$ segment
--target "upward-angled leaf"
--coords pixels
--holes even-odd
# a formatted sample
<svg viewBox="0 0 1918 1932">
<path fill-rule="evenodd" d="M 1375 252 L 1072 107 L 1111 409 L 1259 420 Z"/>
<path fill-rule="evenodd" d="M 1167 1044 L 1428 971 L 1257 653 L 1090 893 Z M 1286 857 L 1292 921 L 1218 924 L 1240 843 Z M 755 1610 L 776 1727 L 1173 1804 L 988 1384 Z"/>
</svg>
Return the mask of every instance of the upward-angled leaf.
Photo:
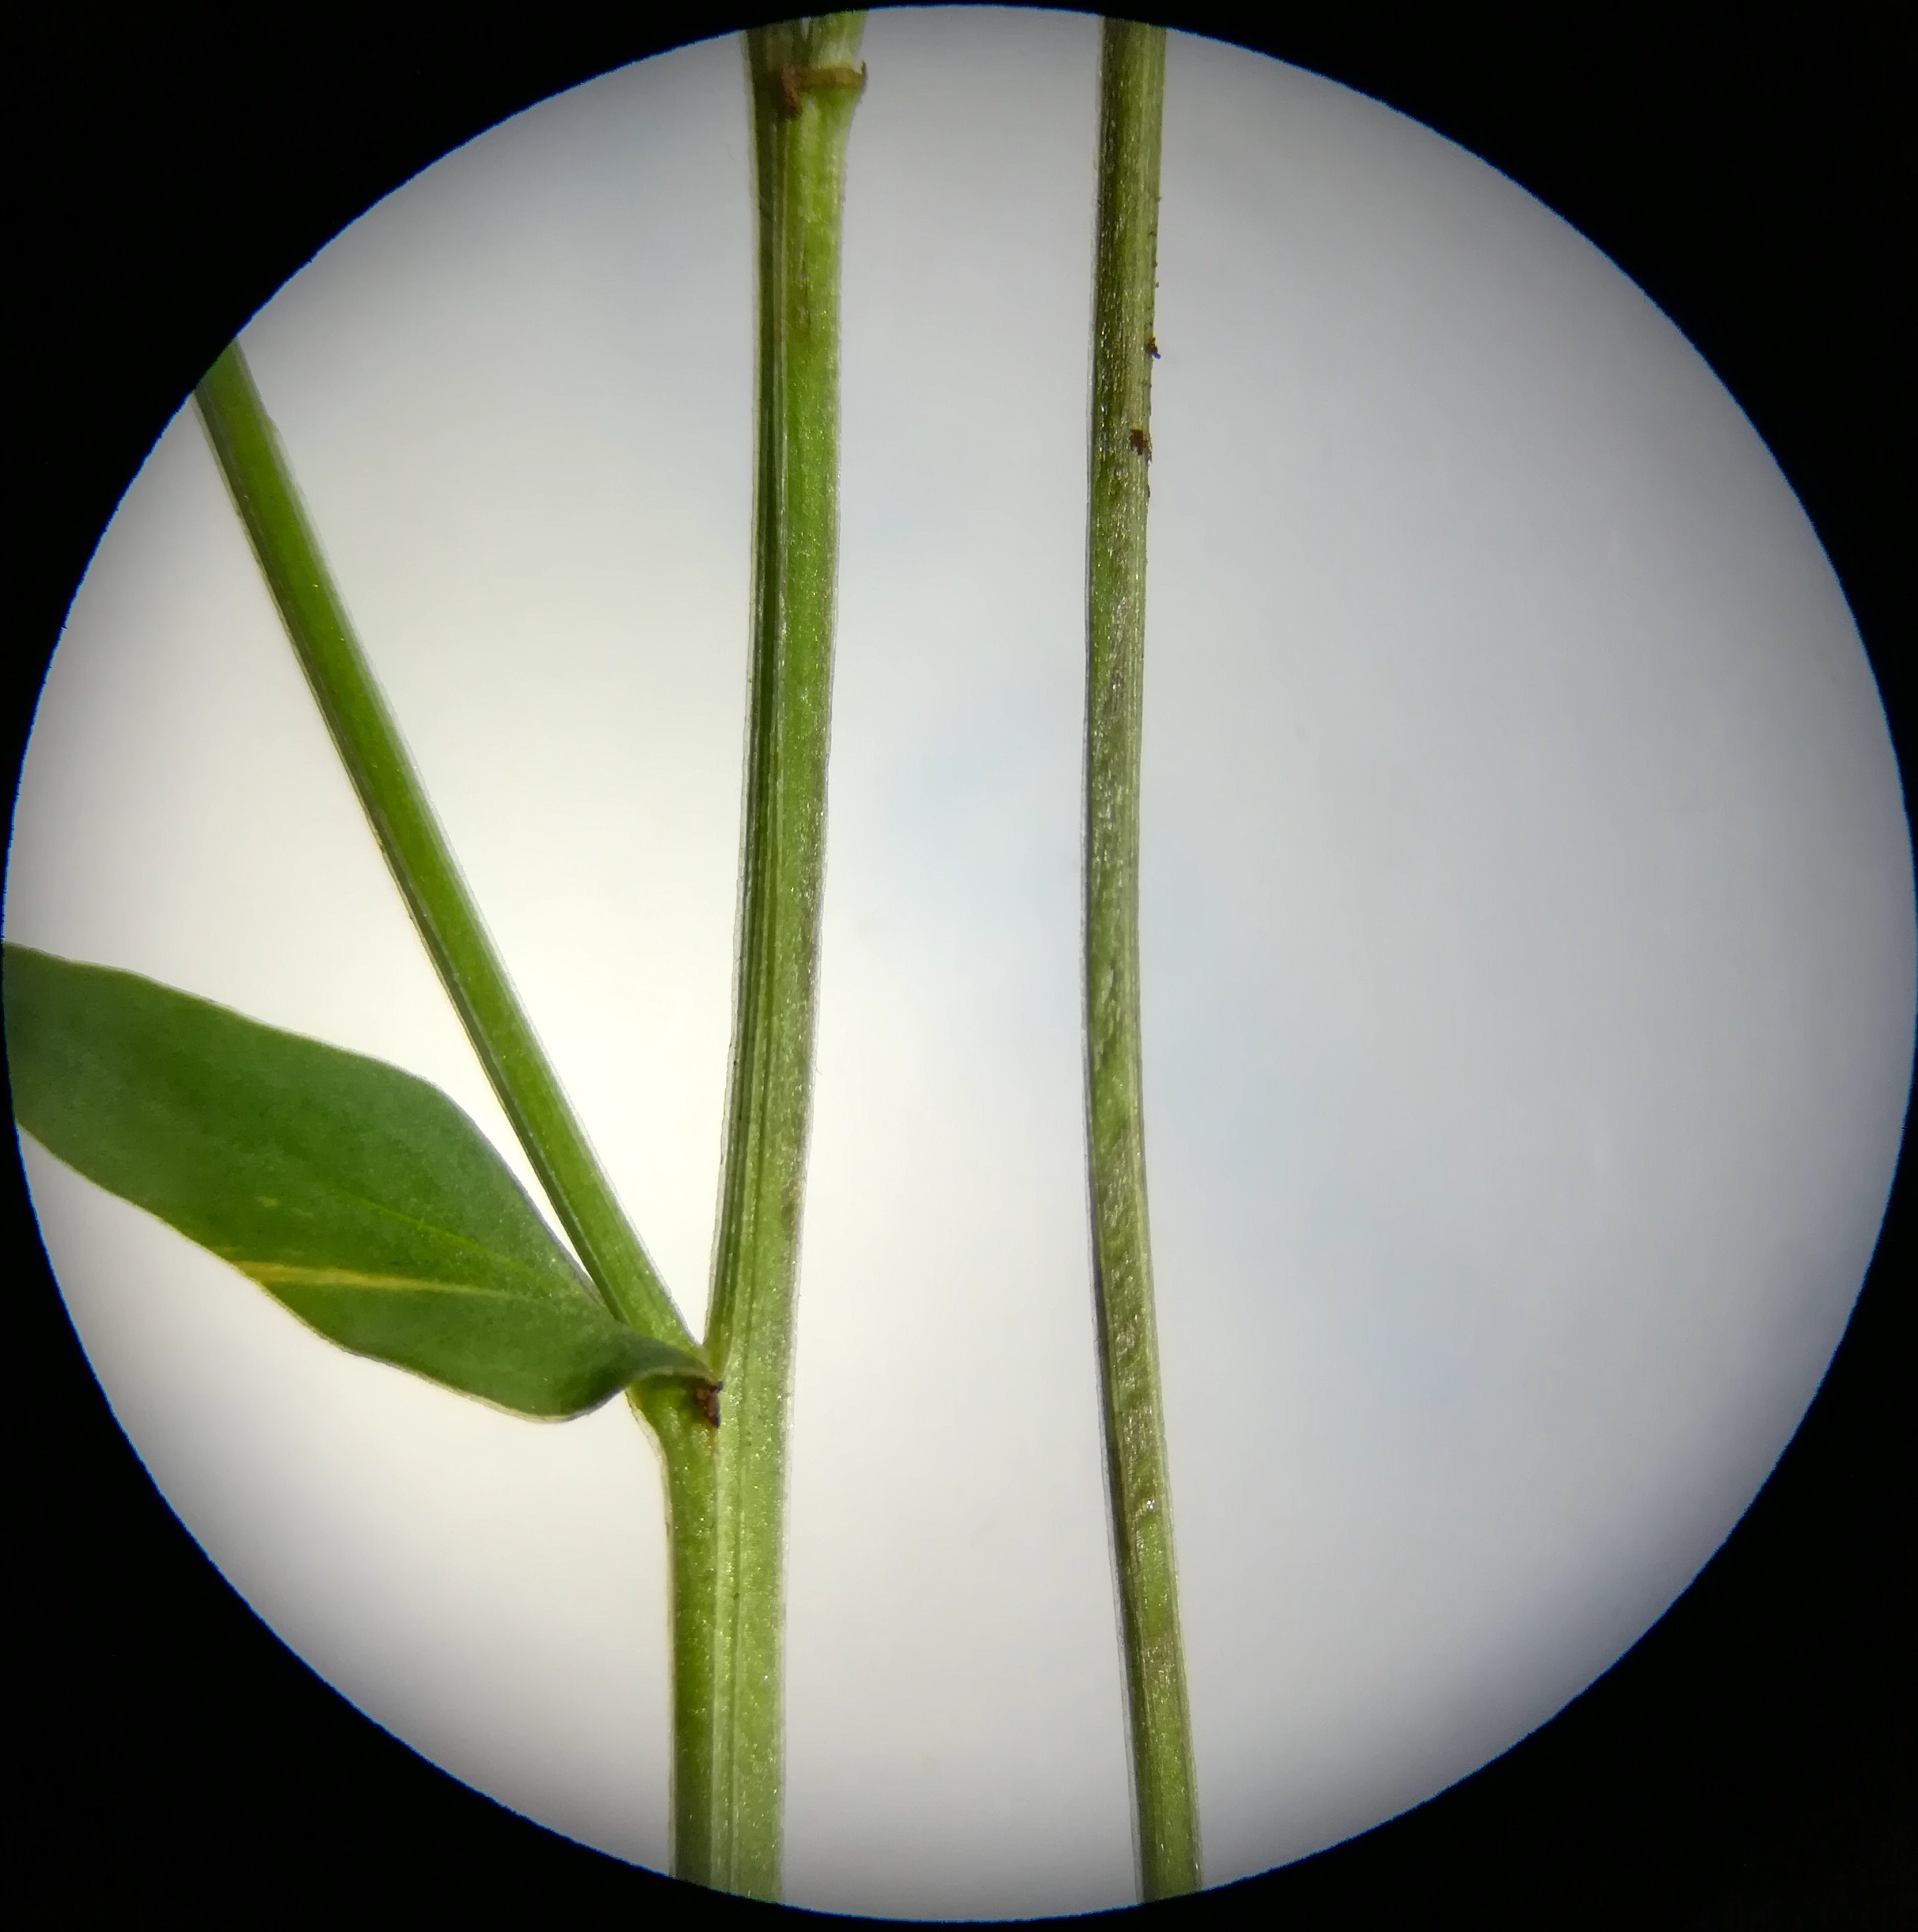
<svg viewBox="0 0 1918 1932">
<path fill-rule="evenodd" d="M 489 1144 L 450 1099 L 426 1082 L 386 1064 L 259 1024 L 223 1007 L 130 974 L 68 962 L 10 944 L 4 952 L 4 1024 L 15 1114 L 25 1130 L 84 1176 L 149 1211 L 247 1274 L 310 1324 L 339 1344 L 523 1413 L 559 1417 L 585 1412 L 633 1381 L 661 1374 L 711 1380 L 698 1358 L 629 1328 L 609 1314 Z"/>
</svg>

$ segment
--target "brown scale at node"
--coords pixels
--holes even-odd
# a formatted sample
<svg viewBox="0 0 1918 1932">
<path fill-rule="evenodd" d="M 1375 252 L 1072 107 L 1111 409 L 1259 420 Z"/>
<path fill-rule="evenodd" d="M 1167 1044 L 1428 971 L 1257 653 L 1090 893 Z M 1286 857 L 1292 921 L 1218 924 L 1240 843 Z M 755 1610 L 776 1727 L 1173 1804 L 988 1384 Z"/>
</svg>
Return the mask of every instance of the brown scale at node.
<svg viewBox="0 0 1918 1932">
<path fill-rule="evenodd" d="M 812 68 L 784 67 L 778 70 L 778 78 L 782 104 L 788 116 L 796 117 L 800 112 L 802 94 L 805 92 L 829 88 L 850 88 L 862 92 L 866 82 L 866 69 L 863 62 L 857 68 L 841 65 Z"/>
</svg>

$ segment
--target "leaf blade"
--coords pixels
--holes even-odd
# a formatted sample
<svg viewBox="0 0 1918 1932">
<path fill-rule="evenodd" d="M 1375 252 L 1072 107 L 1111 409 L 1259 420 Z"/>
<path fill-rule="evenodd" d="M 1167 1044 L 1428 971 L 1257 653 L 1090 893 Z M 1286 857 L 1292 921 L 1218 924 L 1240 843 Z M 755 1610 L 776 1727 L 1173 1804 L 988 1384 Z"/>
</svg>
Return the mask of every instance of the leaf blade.
<svg viewBox="0 0 1918 1932">
<path fill-rule="evenodd" d="M 343 1348 L 413 1372 L 517 1413 L 558 1419 L 589 1412 L 632 1382 L 664 1375 L 709 1379 L 685 1353 L 623 1325 L 586 1298 L 548 1304 L 455 1284 L 427 1283 L 315 1269 L 296 1270 L 235 1264 L 310 1327 Z"/>
<path fill-rule="evenodd" d="M 654 1375 L 707 1376 L 697 1357 L 631 1330 L 608 1312 L 484 1136 L 444 1093 L 399 1069 L 264 1024 L 139 976 L 70 962 L 9 943 L 3 952 L 7 1047 L 16 1118 L 51 1154 L 239 1268 L 311 1326 L 338 1344 L 522 1413 L 554 1416 L 583 1412 L 634 1380 Z"/>
</svg>

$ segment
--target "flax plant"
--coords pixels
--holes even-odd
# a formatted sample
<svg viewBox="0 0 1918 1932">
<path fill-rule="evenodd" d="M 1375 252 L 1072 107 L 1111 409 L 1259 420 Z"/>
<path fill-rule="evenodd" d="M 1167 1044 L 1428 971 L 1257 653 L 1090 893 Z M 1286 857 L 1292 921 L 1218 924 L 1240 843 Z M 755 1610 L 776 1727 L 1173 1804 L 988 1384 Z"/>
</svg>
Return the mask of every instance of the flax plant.
<svg viewBox="0 0 1918 1932">
<path fill-rule="evenodd" d="M 211 450 L 295 652 L 413 922 L 574 1252 L 562 1249 L 479 1132 L 442 1094 L 398 1070 L 272 1028 L 152 981 L 8 945 L 4 955 L 7 1046 L 17 1119 L 52 1153 L 229 1261 L 330 1340 L 523 1414 L 582 1414 L 622 1390 L 658 1446 L 665 1480 L 671 1570 L 673 1869 L 684 1879 L 751 1896 L 778 1897 L 782 1848 L 784 1547 L 787 1422 L 814 1036 L 837 562 L 840 241 L 847 135 L 864 82 L 862 14 L 815 16 L 746 34 L 745 70 L 757 213 L 757 407 L 748 736 L 731 1073 L 709 1333 L 696 1343 L 615 1196 L 491 940 L 351 620 L 242 350 L 230 345 L 195 391 Z"/>
<path fill-rule="evenodd" d="M 706 1886 L 773 1900 L 781 1880 L 786 1447 L 814 1043 L 837 580 L 841 225 L 849 134 L 865 85 L 862 14 L 844 13 L 755 29 L 744 38 L 757 226 L 756 422 L 745 782 L 729 1090 L 707 1333 L 697 1341 L 614 1193 L 490 938 L 337 586 L 265 403 L 237 342 L 223 352 L 194 393 L 208 442 L 298 661 L 422 942 L 568 1244 L 563 1247 L 478 1130 L 443 1094 L 394 1067 L 274 1029 L 151 980 L 9 945 L 4 952 L 5 1027 L 17 1120 L 56 1156 L 225 1258 L 333 1342 L 527 1416 L 575 1416 L 622 1393 L 660 1454 L 670 1534 L 673 1870 Z M 1101 1388 L 1143 1894 L 1152 1899 L 1197 1886 L 1200 1855 L 1156 1347 L 1146 1196 L 1138 1000 L 1138 790 L 1154 279 L 1165 39 L 1163 31 L 1111 22 L 1103 28 L 1092 356 L 1086 757 L 1086 1078 Z"/>
</svg>

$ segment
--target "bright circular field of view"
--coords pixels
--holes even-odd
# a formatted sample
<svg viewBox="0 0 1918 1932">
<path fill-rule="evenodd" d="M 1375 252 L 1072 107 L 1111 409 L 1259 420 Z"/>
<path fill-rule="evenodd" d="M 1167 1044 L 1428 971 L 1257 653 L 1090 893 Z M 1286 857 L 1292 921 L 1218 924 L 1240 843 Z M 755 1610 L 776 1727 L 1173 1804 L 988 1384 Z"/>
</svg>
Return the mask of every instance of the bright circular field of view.
<svg viewBox="0 0 1918 1932">
<path fill-rule="evenodd" d="M 1655 1622 L 1746 1510 L 1817 1390 L 1869 1262 L 1898 1153 L 1912 1062 L 1915 943 L 1911 846 L 1885 716 L 1845 598 L 1790 488 L 1731 397 L 1653 304 L 1572 229 L 1485 164 L 1362 97 L 1257 56 L 1174 34 L 1165 92 L 1142 800 L 1143 1015 L 1152 1240 L 1206 1882 L 1257 1873 L 1359 1832 L 1463 1778 L 1552 1716 Z M 959 10 L 874 14 L 849 154 L 844 234 L 841 564 L 817 1070 L 790 1454 L 784 1895 L 796 1905 L 905 1917 L 1020 1917 L 1125 1904 L 1137 1896 L 1121 1661 L 1105 1506 L 1086 1192 L 1080 962 L 1087 388 L 1098 34 L 1089 16 Z M 753 435 L 753 218 L 739 44 L 727 38 L 622 70 L 523 113 L 433 167 L 358 220 L 272 300 L 241 338 L 352 612 L 506 962 L 629 1212 L 696 1333 L 708 1291 L 726 1092 L 745 711 Z M 70 1311 L 116 1414 L 166 1499 L 247 1602 L 329 1684 L 443 1769 L 556 1832 L 644 1866 L 669 1864 L 667 1615 L 658 1463 L 623 1406 L 536 1425 L 322 1343 L 251 1282 L 23 1141 L 35 1209 Z M 367 832 L 189 407 L 157 444 L 100 544 L 51 668 L 25 764 L 4 908 L 8 940 L 139 974 L 411 1070 L 444 1088 L 535 1184 Z"/>
</svg>

